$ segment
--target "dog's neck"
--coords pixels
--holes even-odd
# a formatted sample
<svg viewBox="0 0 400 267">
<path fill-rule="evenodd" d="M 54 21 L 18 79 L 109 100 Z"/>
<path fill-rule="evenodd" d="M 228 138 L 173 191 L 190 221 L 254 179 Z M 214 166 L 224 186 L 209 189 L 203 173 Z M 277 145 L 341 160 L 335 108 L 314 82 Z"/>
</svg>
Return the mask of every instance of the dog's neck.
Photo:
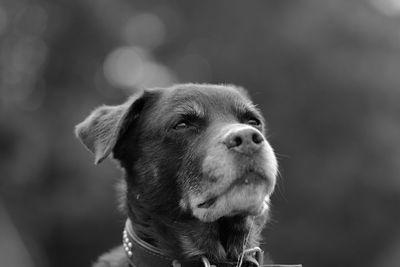
<svg viewBox="0 0 400 267">
<path fill-rule="evenodd" d="M 243 250 L 258 246 L 259 237 L 262 226 L 265 222 L 265 216 L 256 217 L 244 216 L 225 217 L 210 223 L 204 223 L 192 217 L 179 217 L 172 220 L 170 216 L 151 216 L 137 206 L 130 206 L 128 215 L 132 223 L 132 227 L 139 238 L 163 251 L 166 254 L 179 259 L 192 259 L 204 256 L 213 261 L 237 261 Z"/>
<path fill-rule="evenodd" d="M 223 217 L 213 222 L 203 222 L 188 213 L 184 213 L 179 207 L 179 199 L 171 200 L 174 196 L 179 196 L 178 192 L 167 192 L 177 187 L 157 188 L 157 198 L 149 197 L 140 191 L 138 184 L 134 183 L 135 179 L 131 179 L 135 175 L 131 173 L 126 173 L 125 180 L 120 189 L 123 197 L 124 209 L 132 224 L 132 228 L 139 238 L 148 243 L 156 247 L 171 257 L 178 259 L 188 259 L 197 258 L 204 256 L 211 260 L 216 262 L 231 261 L 236 261 L 244 250 L 258 246 L 262 228 L 268 217 L 268 212 L 256 217 L 252 216 L 238 215 L 230 217 Z M 170 202 L 175 202 L 177 203 L 166 206 Z"/>
</svg>

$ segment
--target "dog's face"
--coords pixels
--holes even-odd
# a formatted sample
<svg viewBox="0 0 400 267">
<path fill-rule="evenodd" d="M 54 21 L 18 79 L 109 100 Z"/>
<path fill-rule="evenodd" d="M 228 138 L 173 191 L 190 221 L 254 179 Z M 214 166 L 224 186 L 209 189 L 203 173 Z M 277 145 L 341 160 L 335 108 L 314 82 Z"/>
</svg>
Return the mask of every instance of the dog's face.
<svg viewBox="0 0 400 267">
<path fill-rule="evenodd" d="M 169 88 L 149 90 L 135 96 L 121 106 L 103 107 L 96 110 L 83 122 L 77 126 L 77 134 L 88 148 L 95 153 L 96 161 L 100 161 L 113 151 L 114 157 L 118 159 L 129 174 L 131 193 L 130 201 L 155 202 L 144 204 L 149 210 L 156 205 L 158 210 L 171 209 L 189 213 L 201 221 L 208 222 L 238 214 L 258 215 L 267 211 L 269 199 L 275 185 L 277 170 L 277 163 L 273 150 L 265 137 L 265 129 L 263 117 L 242 89 L 231 86 L 185 84 Z"/>
</svg>

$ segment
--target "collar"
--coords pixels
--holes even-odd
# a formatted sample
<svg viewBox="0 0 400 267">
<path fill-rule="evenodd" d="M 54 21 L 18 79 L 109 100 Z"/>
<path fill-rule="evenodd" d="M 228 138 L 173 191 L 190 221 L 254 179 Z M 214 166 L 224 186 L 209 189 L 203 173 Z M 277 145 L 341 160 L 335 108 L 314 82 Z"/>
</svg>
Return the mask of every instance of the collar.
<svg viewBox="0 0 400 267">
<path fill-rule="evenodd" d="M 165 254 L 158 248 L 144 241 L 137 236 L 132 227 L 131 221 L 127 219 L 123 233 L 123 246 L 127 257 L 131 266 L 136 267 L 152 267 L 156 266 L 161 267 L 199 267 L 237 267 L 237 262 L 211 262 L 204 256 L 195 260 L 179 260 Z M 257 260 L 251 257 L 251 262 L 253 262 L 255 266 L 262 266 L 262 250 L 258 248 L 255 248 L 251 250 L 245 251 L 245 254 L 257 256 Z"/>
<path fill-rule="evenodd" d="M 211 262 L 204 256 L 195 260 L 178 260 L 166 254 L 158 248 L 150 244 L 139 238 L 133 230 L 131 220 L 127 219 L 123 233 L 123 246 L 130 265 L 133 267 L 177 267 L 228 267 L 247 266 L 249 265 L 242 265 L 241 261 L 245 255 L 248 262 L 253 263 L 254 264 L 249 266 L 266 267 L 268 266 L 281 267 L 301 267 L 301 265 L 263 265 L 263 251 L 257 247 L 251 249 L 245 250 L 241 256 L 240 265 L 236 262 Z"/>
</svg>

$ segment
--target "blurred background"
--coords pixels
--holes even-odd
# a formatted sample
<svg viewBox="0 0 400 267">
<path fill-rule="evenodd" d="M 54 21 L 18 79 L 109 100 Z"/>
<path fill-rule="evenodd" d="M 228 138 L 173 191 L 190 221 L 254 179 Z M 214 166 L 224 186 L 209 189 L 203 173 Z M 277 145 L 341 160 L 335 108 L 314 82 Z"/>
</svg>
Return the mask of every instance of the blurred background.
<svg viewBox="0 0 400 267">
<path fill-rule="evenodd" d="M 110 160 L 99 166 L 93 166 L 93 158 L 74 137 L 72 128 L 99 104 L 118 104 L 137 88 L 169 85 L 180 82 L 233 83 L 246 87 L 265 114 L 270 126 L 270 140 L 279 155 L 281 174 L 280 185 L 273 198 L 273 219 L 265 231 L 264 246 L 277 263 L 302 263 L 305 267 L 354 266 L 400 266 L 400 0 L 313 0 L 227 1 L 83 0 L 0 0 L 0 266 L 11 267 L 89 266 L 99 255 L 120 242 L 124 219 L 116 209 L 115 184 L 121 174 Z"/>
</svg>

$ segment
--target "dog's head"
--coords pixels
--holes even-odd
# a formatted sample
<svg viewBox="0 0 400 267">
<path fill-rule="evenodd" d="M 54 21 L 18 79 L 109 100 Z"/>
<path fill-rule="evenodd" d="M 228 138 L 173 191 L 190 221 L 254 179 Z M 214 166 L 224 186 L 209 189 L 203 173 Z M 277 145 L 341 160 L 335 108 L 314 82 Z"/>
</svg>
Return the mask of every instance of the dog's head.
<svg viewBox="0 0 400 267">
<path fill-rule="evenodd" d="M 211 222 L 223 217 L 229 217 L 237 214 L 258 215 L 268 211 L 269 198 L 275 186 L 277 171 L 277 162 L 273 150 L 265 137 L 265 124 L 262 116 L 243 89 L 234 86 L 215 85 L 184 84 L 168 88 L 145 90 L 132 96 L 127 102 L 118 106 L 104 106 L 94 110 L 90 116 L 76 127 L 76 133 L 86 147 L 94 153 L 97 164 L 113 152 L 113 157 L 120 161 L 127 174 L 128 192 L 128 205 L 140 202 L 150 213 L 173 214 L 177 211 L 190 214 L 204 222 Z"/>
</svg>

